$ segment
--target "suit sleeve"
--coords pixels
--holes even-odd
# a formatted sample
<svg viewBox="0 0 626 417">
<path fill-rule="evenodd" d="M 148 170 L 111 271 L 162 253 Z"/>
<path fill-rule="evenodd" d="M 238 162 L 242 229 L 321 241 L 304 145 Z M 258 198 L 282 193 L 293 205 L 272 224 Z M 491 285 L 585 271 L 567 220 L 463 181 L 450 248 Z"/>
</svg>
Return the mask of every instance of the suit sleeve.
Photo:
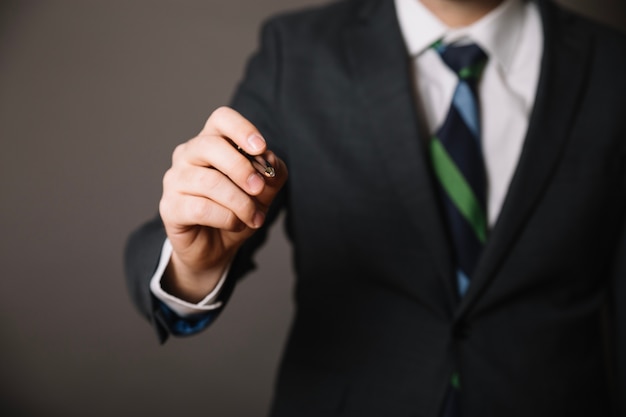
<svg viewBox="0 0 626 417">
<path fill-rule="evenodd" d="M 612 275 L 611 297 L 610 310 L 611 314 L 612 340 L 614 379 L 614 390 L 613 397 L 615 400 L 615 416 L 622 416 L 626 415 L 626 166 L 623 171 L 624 180 L 622 198 L 623 216 L 620 233 L 617 242 Z M 626 165 L 626 149 L 622 161 Z"/>
<path fill-rule="evenodd" d="M 179 317 L 154 297 L 150 290 L 150 280 L 157 267 L 163 243 L 167 237 L 161 220 L 158 216 L 131 234 L 127 242 L 124 255 L 124 262 L 127 287 L 131 300 L 143 317 L 147 319 L 154 329 L 160 342 L 165 342 L 169 335 L 193 334 L 203 329 L 219 315 L 223 307 L 212 313 L 209 320 L 204 316 L 186 320 Z M 278 36 L 271 22 L 263 26 L 259 51 L 249 60 L 245 74 L 232 99 L 231 106 L 251 121 L 260 131 L 268 142 L 269 148 L 285 161 L 287 160 L 280 136 L 281 128 L 276 122 L 276 101 L 279 70 Z M 239 250 L 234 260 L 219 299 L 225 305 L 233 292 L 236 282 L 255 267 L 253 255 L 266 239 L 269 227 L 277 216 L 286 198 L 286 185 L 274 201 L 267 214 L 264 226 L 251 237 Z M 181 329 L 192 330 L 182 332 Z"/>
</svg>

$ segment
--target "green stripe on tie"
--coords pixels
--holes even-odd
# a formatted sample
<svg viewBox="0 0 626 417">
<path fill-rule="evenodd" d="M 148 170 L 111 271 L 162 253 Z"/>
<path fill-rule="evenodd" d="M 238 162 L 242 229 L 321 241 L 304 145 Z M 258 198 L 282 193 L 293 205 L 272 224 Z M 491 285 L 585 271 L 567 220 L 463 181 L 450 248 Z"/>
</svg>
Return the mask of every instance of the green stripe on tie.
<svg viewBox="0 0 626 417">
<path fill-rule="evenodd" d="M 486 65 L 487 61 L 483 60 L 475 64 L 461 69 L 458 73 L 459 78 L 463 79 L 476 78 L 481 74 L 482 74 L 483 70 Z"/>
<path fill-rule="evenodd" d="M 441 48 L 444 44 L 442 39 L 439 39 L 435 41 L 430 47 L 431 48 L 436 49 L 434 50 Z"/>
<path fill-rule="evenodd" d="M 460 373 L 456 372 L 452 374 L 450 384 L 451 382 L 451 386 L 456 389 L 460 389 L 460 379 L 459 374 Z"/>
<path fill-rule="evenodd" d="M 465 178 L 448 153 L 443 145 L 437 137 L 433 137 L 430 143 L 430 152 L 435 172 L 444 189 L 461 214 L 462 214 L 474 231 L 479 241 L 484 244 L 486 241 L 486 216 L 478 201 L 476 196 Z"/>
</svg>

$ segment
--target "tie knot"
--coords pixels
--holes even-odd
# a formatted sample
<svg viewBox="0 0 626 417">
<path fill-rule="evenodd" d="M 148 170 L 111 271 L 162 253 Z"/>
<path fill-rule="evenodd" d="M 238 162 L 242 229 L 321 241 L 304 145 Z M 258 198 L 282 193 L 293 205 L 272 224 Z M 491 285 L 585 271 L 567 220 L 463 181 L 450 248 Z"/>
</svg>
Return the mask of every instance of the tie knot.
<svg viewBox="0 0 626 417">
<path fill-rule="evenodd" d="M 439 42 L 432 46 L 439 54 L 448 67 L 454 71 L 460 79 L 471 81 L 478 80 L 487 62 L 487 56 L 483 50 L 476 44 L 452 45 L 445 45 Z"/>
</svg>

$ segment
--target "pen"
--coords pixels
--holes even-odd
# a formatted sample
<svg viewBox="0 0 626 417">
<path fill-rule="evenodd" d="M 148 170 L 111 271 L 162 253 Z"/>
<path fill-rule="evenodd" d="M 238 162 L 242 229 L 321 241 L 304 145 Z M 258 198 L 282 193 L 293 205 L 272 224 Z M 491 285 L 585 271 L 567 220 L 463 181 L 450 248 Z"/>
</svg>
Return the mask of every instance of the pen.
<svg viewBox="0 0 626 417">
<path fill-rule="evenodd" d="M 276 174 L 275 170 L 270 163 L 259 155 L 255 156 L 250 155 L 247 153 L 233 141 L 230 141 L 233 146 L 244 156 L 247 158 L 258 172 L 266 177 L 273 178 Z"/>
</svg>

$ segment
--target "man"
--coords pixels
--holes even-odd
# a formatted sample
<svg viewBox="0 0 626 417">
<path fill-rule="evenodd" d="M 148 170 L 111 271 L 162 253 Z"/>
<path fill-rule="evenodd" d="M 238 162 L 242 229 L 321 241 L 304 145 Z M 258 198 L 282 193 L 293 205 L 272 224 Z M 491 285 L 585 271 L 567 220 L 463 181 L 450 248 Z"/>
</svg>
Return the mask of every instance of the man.
<svg viewBox="0 0 626 417">
<path fill-rule="evenodd" d="M 496 0 L 346 0 L 318 9 L 277 17 L 264 26 L 261 49 L 252 59 L 230 107 L 214 111 L 201 134 L 175 149 L 172 166 L 165 176 L 159 217 L 132 235 L 127 250 L 127 274 L 133 299 L 164 341 L 168 334 L 189 334 L 205 328 L 225 306 L 238 279 L 253 267 L 251 257 L 279 209 L 287 209 L 288 234 L 293 243 L 297 276 L 295 319 L 280 369 L 272 416 L 624 416 L 626 393 L 626 126 L 623 110 L 626 106 L 626 44 L 621 36 L 544 1 Z M 237 147 L 250 155 L 264 157 L 275 169 L 275 178 L 263 177 Z"/>
</svg>

